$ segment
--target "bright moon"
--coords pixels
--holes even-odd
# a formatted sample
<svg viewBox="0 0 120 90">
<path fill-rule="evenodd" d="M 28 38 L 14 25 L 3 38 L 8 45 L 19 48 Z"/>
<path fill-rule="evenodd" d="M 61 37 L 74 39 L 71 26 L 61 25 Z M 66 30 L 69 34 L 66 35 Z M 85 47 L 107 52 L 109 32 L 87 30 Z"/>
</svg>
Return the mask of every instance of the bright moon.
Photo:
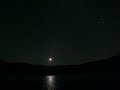
<svg viewBox="0 0 120 90">
<path fill-rule="evenodd" d="M 49 58 L 49 61 L 52 61 L 52 58 Z"/>
</svg>

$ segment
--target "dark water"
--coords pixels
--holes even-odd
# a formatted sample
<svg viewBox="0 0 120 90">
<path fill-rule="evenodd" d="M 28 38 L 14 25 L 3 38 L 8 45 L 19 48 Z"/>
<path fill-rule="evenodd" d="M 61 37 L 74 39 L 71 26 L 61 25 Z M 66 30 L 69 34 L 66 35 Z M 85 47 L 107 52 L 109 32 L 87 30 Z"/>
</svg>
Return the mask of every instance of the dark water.
<svg viewBox="0 0 120 90">
<path fill-rule="evenodd" d="M 93 89 L 98 90 L 109 89 L 113 88 L 111 87 L 112 85 L 112 81 L 106 78 L 107 79 L 100 79 L 102 78 L 97 79 L 93 78 L 87 78 L 87 76 L 80 77 L 82 76 L 78 75 L 65 75 L 63 76 L 48 76 L 44 77 L 44 81 L 43 90 L 69 90 L 80 89 L 78 90 L 85 89 Z"/>
<path fill-rule="evenodd" d="M 51 75 L 49 76 L 44 76 L 29 78 L 31 77 L 25 78 L 19 78 L 19 79 L 14 77 L 8 78 L 8 80 L 3 82 L 6 84 L 6 87 L 3 88 L 7 88 L 7 86 L 12 89 L 13 88 L 17 90 L 19 89 L 20 90 L 24 90 L 22 89 L 29 90 L 90 90 L 88 89 L 94 90 L 92 89 L 97 90 L 107 90 L 116 89 L 114 88 L 113 88 L 115 81 L 114 84 L 110 76 L 108 76 L 104 77 L 100 75 L 100 77 L 95 77 L 93 76 L 89 77 L 86 75 L 60 75 L 54 76 L 56 75 Z"/>
</svg>

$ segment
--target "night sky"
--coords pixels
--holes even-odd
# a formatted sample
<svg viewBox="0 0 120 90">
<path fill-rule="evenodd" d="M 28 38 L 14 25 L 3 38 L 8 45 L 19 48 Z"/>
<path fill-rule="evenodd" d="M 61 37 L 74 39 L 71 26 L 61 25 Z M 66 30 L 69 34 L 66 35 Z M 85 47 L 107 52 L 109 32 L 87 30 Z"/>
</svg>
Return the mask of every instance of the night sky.
<svg viewBox="0 0 120 90">
<path fill-rule="evenodd" d="M 49 65 L 48 60 L 49 57 L 54 57 L 53 62 L 51 62 L 51 65 L 62 65 L 75 64 L 79 64 L 92 61 L 110 57 L 114 55 L 120 51 L 120 30 L 119 23 L 120 17 L 119 6 L 118 2 L 112 2 L 112 0 L 58 0 L 60 1 L 52 0 L 36 0 L 30 1 L 32 0 L 26 1 L 19 0 L 11 1 L 12 0 L 7 1 L 3 0 L 5 1 L 0 2 L 0 59 L 2 59 L 11 62 L 26 62 L 34 64 L 38 64 Z"/>
</svg>

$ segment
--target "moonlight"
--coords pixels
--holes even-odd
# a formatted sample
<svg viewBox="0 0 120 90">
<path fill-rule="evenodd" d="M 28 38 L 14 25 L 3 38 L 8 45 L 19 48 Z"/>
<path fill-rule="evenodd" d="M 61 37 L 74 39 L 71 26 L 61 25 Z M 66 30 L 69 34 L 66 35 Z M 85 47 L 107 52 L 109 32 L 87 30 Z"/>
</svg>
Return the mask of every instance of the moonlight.
<svg viewBox="0 0 120 90">
<path fill-rule="evenodd" d="M 50 63 L 52 60 L 52 58 L 49 58 Z"/>
</svg>

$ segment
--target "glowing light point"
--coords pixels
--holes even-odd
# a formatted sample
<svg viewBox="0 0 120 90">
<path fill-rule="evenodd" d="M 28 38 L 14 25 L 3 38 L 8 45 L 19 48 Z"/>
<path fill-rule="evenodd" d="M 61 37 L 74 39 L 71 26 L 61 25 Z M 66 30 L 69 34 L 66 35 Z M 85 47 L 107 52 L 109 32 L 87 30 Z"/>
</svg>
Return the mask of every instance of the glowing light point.
<svg viewBox="0 0 120 90">
<path fill-rule="evenodd" d="M 49 61 L 52 61 L 52 58 L 49 58 Z"/>
</svg>

